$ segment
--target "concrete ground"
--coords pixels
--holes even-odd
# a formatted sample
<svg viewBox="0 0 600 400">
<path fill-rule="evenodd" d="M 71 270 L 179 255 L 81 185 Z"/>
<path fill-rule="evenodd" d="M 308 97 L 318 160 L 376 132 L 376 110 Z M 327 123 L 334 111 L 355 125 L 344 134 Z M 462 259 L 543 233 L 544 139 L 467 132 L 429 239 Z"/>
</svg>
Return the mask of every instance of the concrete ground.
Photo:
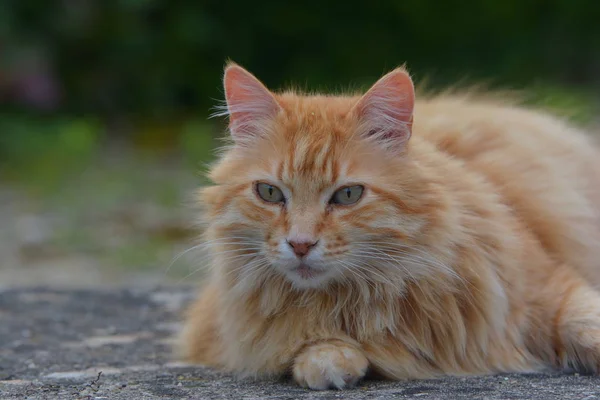
<svg viewBox="0 0 600 400">
<path fill-rule="evenodd" d="M 208 369 L 177 363 L 171 353 L 172 336 L 179 328 L 179 314 L 193 295 L 192 288 L 175 286 L 150 289 L 63 290 L 53 289 L 5 289 L 0 291 L 0 399 L 7 399 L 245 399 L 335 399 L 383 399 L 387 398 L 416 399 L 600 399 L 600 378 L 575 374 L 558 374 L 510 375 L 462 378 L 447 378 L 442 380 L 398 382 L 366 381 L 354 390 L 344 391 L 311 392 L 297 387 L 287 380 L 262 382 L 241 381 Z"/>
</svg>

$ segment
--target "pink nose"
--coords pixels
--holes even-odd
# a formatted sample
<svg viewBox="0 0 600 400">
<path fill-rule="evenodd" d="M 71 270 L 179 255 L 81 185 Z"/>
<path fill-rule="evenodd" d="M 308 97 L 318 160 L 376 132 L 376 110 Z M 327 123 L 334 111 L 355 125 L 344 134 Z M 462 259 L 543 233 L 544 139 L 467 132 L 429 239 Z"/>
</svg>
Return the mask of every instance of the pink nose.
<svg viewBox="0 0 600 400">
<path fill-rule="evenodd" d="M 301 258 L 307 255 L 310 251 L 318 242 L 318 241 L 313 242 L 309 242 L 301 241 L 303 242 L 295 241 L 287 241 L 288 244 L 293 250 L 296 255 Z"/>
</svg>

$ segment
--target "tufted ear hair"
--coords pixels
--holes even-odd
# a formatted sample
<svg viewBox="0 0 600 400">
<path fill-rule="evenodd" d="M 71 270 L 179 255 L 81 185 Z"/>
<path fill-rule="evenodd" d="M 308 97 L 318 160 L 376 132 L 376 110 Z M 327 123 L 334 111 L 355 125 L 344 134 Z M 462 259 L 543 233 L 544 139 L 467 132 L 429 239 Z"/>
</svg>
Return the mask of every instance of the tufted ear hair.
<svg viewBox="0 0 600 400">
<path fill-rule="evenodd" d="M 399 151 L 403 150 L 411 135 L 415 94 L 412 80 L 404 68 L 397 68 L 379 79 L 362 97 L 354 107 L 352 111 L 358 118 L 361 123 L 363 136 L 381 143 L 384 147 Z"/>
<path fill-rule="evenodd" d="M 281 108 L 274 96 L 257 78 L 243 68 L 235 64 L 229 64 L 225 70 L 223 81 L 229 118 L 229 128 L 233 139 L 237 142 L 247 140 L 249 135 L 255 135 L 259 129 L 261 122 L 273 117 L 279 112 Z"/>
</svg>

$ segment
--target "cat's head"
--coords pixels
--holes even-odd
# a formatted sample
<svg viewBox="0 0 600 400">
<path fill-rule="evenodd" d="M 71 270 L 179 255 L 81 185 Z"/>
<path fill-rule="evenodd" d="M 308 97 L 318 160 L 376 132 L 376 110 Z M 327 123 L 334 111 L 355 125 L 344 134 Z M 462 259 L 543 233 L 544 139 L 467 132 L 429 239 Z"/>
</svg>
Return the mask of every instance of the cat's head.
<svg viewBox="0 0 600 400">
<path fill-rule="evenodd" d="M 272 277 L 283 277 L 297 289 L 326 288 L 329 284 L 353 281 L 364 284 L 417 276 L 424 267 L 424 256 L 409 250 L 432 215 L 431 190 L 416 160 L 411 157 L 410 145 L 414 99 L 413 82 L 403 68 L 393 70 L 378 81 L 362 96 L 346 96 L 300 95 L 293 92 L 273 93 L 251 74 L 239 66 L 231 64 L 225 69 L 224 82 L 232 143 L 209 174 L 215 185 L 203 189 L 203 201 L 207 206 L 208 238 L 219 268 L 225 268 L 230 279 L 260 284 Z"/>
</svg>

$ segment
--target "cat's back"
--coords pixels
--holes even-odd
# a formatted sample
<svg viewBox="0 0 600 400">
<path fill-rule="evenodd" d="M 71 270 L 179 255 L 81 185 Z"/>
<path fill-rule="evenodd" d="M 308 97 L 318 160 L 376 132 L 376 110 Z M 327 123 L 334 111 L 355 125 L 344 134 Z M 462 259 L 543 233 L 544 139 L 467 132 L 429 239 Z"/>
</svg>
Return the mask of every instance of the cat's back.
<svg viewBox="0 0 600 400">
<path fill-rule="evenodd" d="M 429 142 L 439 151 L 461 160 L 466 168 L 480 174 L 493 183 L 505 202 L 539 239 L 547 250 L 555 257 L 579 268 L 600 285 L 600 267 L 594 265 L 600 257 L 600 171 L 600 153 L 588 134 L 560 119 L 549 114 L 483 99 L 470 99 L 466 97 L 441 96 L 416 103 L 413 135 Z"/>
</svg>

